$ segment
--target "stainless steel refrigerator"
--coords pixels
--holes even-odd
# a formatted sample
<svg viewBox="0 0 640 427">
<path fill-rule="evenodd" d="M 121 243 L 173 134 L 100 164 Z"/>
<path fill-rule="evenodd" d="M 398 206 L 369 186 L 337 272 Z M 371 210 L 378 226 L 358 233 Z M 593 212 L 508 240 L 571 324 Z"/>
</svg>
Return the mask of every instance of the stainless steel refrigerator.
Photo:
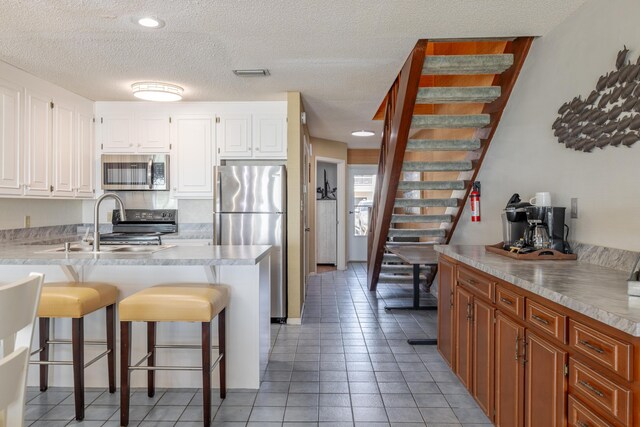
<svg viewBox="0 0 640 427">
<path fill-rule="evenodd" d="M 219 166 L 214 169 L 214 245 L 273 245 L 274 249 L 271 254 L 271 318 L 284 321 L 287 315 L 287 281 L 286 220 L 286 168 L 282 166 Z"/>
</svg>

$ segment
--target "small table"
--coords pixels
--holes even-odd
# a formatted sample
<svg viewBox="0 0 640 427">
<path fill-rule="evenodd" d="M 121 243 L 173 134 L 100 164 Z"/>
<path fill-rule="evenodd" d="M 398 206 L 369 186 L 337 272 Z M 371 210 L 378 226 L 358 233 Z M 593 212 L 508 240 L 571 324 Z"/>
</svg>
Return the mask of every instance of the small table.
<svg viewBox="0 0 640 427">
<path fill-rule="evenodd" d="M 391 252 L 396 255 L 403 261 L 413 266 L 413 305 L 409 306 L 386 306 L 384 310 L 437 310 L 437 305 L 432 305 L 420 306 L 420 269 L 421 265 L 437 267 L 438 261 L 438 255 L 431 246 L 406 245 L 398 246 L 388 245 L 387 249 Z M 408 343 L 412 345 L 433 345 L 437 344 L 437 339 L 409 339 Z"/>
</svg>

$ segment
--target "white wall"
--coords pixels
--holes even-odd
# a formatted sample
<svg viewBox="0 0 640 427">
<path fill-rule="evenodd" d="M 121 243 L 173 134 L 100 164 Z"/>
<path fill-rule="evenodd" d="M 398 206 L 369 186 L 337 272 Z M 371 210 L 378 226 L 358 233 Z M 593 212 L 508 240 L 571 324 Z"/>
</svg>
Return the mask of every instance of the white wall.
<svg viewBox="0 0 640 427">
<path fill-rule="evenodd" d="M 590 154 L 567 149 L 553 137 L 551 125 L 557 116 L 557 110 L 564 102 L 580 94 L 583 99 L 594 89 L 599 76 L 614 69 L 617 52 L 626 44 L 630 51 L 629 57 L 634 62 L 640 53 L 640 2 L 636 0 L 591 0 L 545 37 L 535 40 L 487 155 L 478 178 L 482 182 L 481 223 L 471 223 L 468 202 L 451 243 L 464 244 L 487 244 L 501 242 L 500 214 L 511 194 L 517 192 L 524 198 L 532 197 L 536 191 L 550 191 L 554 205 L 570 207 L 570 198 L 578 197 L 579 218 L 570 221 L 567 208 L 567 219 L 574 240 L 586 243 L 629 250 L 640 251 L 640 142 L 632 147 L 606 147 L 603 151 L 597 148 Z"/>
<path fill-rule="evenodd" d="M 32 199 L 0 199 L 0 229 L 24 228 L 24 220 L 27 215 L 31 217 L 31 227 L 36 227 L 60 225 L 75 224 L 82 222 L 82 201 L 78 200 Z"/>
</svg>

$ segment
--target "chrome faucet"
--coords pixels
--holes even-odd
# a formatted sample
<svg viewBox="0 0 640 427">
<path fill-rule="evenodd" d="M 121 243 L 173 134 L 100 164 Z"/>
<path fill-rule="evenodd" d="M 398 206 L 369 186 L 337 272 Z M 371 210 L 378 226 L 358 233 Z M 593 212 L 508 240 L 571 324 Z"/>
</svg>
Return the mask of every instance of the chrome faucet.
<svg viewBox="0 0 640 427">
<path fill-rule="evenodd" d="M 100 252 L 100 243 L 99 220 L 99 208 L 102 201 L 107 198 L 112 198 L 116 200 L 119 205 L 120 213 L 120 217 L 122 221 L 126 220 L 126 216 L 124 204 L 121 198 L 117 195 L 113 193 L 105 193 L 96 200 L 94 207 L 94 231 L 93 252 Z"/>
</svg>

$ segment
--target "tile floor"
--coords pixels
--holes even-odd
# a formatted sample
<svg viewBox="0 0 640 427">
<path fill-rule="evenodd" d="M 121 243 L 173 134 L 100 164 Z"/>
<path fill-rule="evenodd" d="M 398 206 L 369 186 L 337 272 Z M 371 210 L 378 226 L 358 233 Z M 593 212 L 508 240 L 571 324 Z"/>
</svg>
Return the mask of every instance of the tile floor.
<svg viewBox="0 0 640 427">
<path fill-rule="evenodd" d="M 385 312 L 384 306 L 388 301 L 410 303 L 411 287 L 396 285 L 380 285 L 377 294 L 369 292 L 366 285 L 366 272 L 364 264 L 351 264 L 347 271 L 325 272 L 310 279 L 302 325 L 272 325 L 273 349 L 263 383 L 258 391 L 230 391 L 222 402 L 214 395 L 214 426 L 365 426 L 369 427 L 386 426 L 476 426 L 490 423 L 437 352 L 435 346 L 411 346 L 406 343 L 407 338 L 436 337 L 436 311 L 409 311 Z M 74 421 L 72 389 L 53 388 L 42 394 L 35 388 L 29 388 L 26 414 L 27 424 L 33 427 L 84 426 L 119 426 L 119 393 L 111 394 L 101 389 L 87 389 L 86 394 L 86 419 L 82 422 Z M 136 390 L 132 396 L 130 426 L 202 426 L 201 396 L 196 389 L 158 390 L 154 398 L 147 398 L 145 390 Z"/>
</svg>

